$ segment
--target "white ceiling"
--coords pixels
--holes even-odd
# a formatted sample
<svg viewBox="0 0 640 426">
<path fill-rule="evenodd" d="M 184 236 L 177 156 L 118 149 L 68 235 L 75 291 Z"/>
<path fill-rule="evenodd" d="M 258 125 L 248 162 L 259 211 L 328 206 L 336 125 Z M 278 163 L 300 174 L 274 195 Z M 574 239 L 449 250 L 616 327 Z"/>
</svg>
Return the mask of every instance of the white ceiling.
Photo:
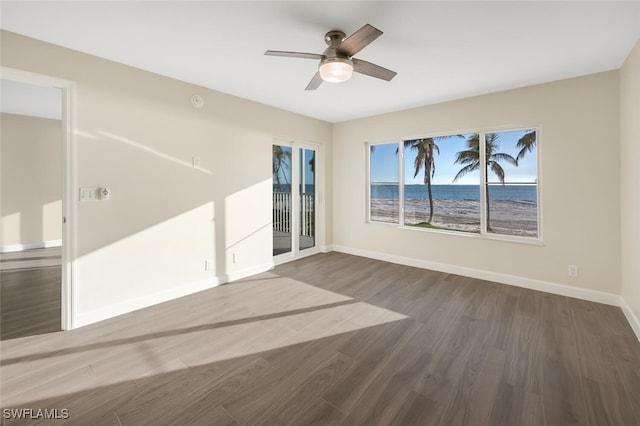
<svg viewBox="0 0 640 426">
<path fill-rule="evenodd" d="M 93 1 L 59 2 L 1 1 L 1 28 L 213 89 L 331 122 L 337 122 L 355 118 L 619 68 L 640 35 L 640 2 L 482 2 L 410 2 L 388 1 L 213 2 L 99 2 Z M 322 38 L 329 29 L 340 29 L 349 35 L 367 22 L 385 33 L 355 56 L 399 72 L 391 83 L 357 74 L 346 83 L 323 83 L 317 91 L 303 90 L 318 68 L 314 60 L 263 56 L 266 49 L 321 53 L 326 46 Z"/>
</svg>

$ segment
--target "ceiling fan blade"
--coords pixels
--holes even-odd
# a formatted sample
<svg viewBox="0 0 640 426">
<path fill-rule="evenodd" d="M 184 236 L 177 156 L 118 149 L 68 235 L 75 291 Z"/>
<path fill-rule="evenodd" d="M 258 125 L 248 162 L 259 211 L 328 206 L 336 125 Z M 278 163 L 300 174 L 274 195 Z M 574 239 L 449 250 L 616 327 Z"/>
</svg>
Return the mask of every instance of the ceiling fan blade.
<svg viewBox="0 0 640 426">
<path fill-rule="evenodd" d="M 388 81 L 389 81 L 395 77 L 398 73 L 385 68 L 366 61 L 355 58 L 352 58 L 353 66 L 354 71 L 363 74 Z"/>
<path fill-rule="evenodd" d="M 321 77 L 319 72 L 316 72 L 316 73 L 309 83 L 305 89 L 306 90 L 314 90 L 318 88 L 323 81 Z"/>
<path fill-rule="evenodd" d="M 319 60 L 323 58 L 323 55 L 319 54 L 307 53 L 298 52 L 278 51 L 267 50 L 264 55 L 271 56 L 292 57 L 297 58 L 314 59 Z"/>
<path fill-rule="evenodd" d="M 353 56 L 381 35 L 383 34 L 383 32 L 368 24 L 367 24 L 348 37 L 343 41 L 337 51 L 350 57 Z"/>
</svg>

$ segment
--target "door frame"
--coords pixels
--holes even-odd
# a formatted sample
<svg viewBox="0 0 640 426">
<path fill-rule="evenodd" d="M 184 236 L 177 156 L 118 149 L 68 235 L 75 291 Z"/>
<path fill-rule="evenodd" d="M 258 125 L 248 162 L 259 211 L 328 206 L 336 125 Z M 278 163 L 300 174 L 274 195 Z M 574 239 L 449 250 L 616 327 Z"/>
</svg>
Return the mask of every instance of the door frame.
<svg viewBox="0 0 640 426">
<path fill-rule="evenodd" d="M 321 197 L 322 193 L 321 188 L 323 187 L 322 183 L 323 174 L 318 172 L 324 170 L 323 165 L 322 146 L 312 143 L 298 142 L 287 139 L 274 137 L 271 145 L 289 146 L 292 150 L 291 167 L 291 176 L 292 204 L 291 208 L 292 250 L 289 252 L 273 256 L 273 260 L 276 265 L 316 254 L 321 252 L 321 248 L 324 244 L 324 225 L 323 205 Z M 299 176 L 299 149 L 307 149 L 315 151 L 314 185 L 314 194 L 315 234 L 315 246 L 302 250 L 299 249 L 299 228 L 300 224 L 299 215 L 300 211 Z"/>
<path fill-rule="evenodd" d="M 56 88 L 61 89 L 62 115 L 62 202 L 62 245 L 61 314 L 61 330 L 69 330 L 74 328 L 74 320 L 76 316 L 76 307 L 74 295 L 75 275 L 76 219 L 77 204 L 73 189 L 76 185 L 76 148 L 73 133 L 75 119 L 74 110 L 74 82 L 8 67 L 0 66 L 0 78 L 38 86 Z"/>
</svg>

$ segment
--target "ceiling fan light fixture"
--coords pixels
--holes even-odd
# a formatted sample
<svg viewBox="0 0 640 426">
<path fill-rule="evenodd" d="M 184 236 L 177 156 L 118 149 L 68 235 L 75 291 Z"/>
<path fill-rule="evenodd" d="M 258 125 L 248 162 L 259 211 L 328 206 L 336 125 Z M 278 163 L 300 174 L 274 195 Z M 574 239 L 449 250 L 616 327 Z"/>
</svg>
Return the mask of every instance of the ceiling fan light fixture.
<svg viewBox="0 0 640 426">
<path fill-rule="evenodd" d="M 319 72 L 323 81 L 330 82 L 343 82 L 348 80 L 352 77 L 353 69 L 353 64 L 351 60 L 347 58 L 338 58 L 327 58 L 322 60 L 319 67 Z"/>
</svg>

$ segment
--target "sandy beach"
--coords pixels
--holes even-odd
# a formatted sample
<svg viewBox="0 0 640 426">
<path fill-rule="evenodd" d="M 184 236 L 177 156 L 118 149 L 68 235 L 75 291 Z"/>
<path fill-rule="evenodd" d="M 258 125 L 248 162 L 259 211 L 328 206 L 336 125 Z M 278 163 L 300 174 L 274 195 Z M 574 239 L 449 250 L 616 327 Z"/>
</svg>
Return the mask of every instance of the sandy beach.
<svg viewBox="0 0 640 426">
<path fill-rule="evenodd" d="M 536 237 L 537 233 L 537 203 L 529 201 L 493 201 L 490 206 L 491 210 L 491 227 L 494 232 L 504 234 Z M 461 200 L 434 200 L 434 216 L 431 224 L 436 227 L 472 232 L 479 232 L 480 226 L 480 211 L 479 201 Z M 372 199 L 371 204 L 371 220 L 381 222 L 394 222 L 398 216 L 398 200 L 380 199 Z M 428 199 L 414 199 L 405 201 L 405 225 L 414 225 L 427 222 L 429 214 Z"/>
</svg>

